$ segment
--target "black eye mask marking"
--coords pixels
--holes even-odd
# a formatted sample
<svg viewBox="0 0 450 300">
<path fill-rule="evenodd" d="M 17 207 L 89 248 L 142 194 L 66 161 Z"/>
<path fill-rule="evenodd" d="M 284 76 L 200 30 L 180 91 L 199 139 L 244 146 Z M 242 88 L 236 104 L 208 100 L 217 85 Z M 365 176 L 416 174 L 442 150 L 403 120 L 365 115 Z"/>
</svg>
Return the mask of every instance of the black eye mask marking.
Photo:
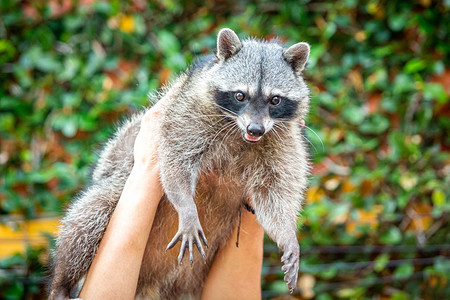
<svg viewBox="0 0 450 300">
<path fill-rule="evenodd" d="M 297 114 L 297 109 L 299 104 L 297 101 L 289 100 L 291 99 L 285 97 L 281 97 L 281 101 L 278 105 L 274 106 L 275 105 L 270 105 L 269 109 L 269 113 L 272 118 L 277 119 L 290 119 L 294 118 Z"/>
<path fill-rule="evenodd" d="M 294 118 L 297 114 L 298 102 L 285 97 L 281 97 L 281 102 L 277 105 L 271 105 L 261 98 L 260 97 L 261 101 L 259 105 L 265 106 L 268 105 L 269 107 L 269 115 L 274 119 L 290 119 Z M 230 91 L 226 92 L 218 90 L 215 90 L 214 95 L 215 101 L 219 106 L 223 107 L 225 111 L 231 112 L 237 115 L 243 112 L 242 111 L 247 105 L 246 101 L 239 102 L 235 98 L 234 92 Z M 264 104 L 261 102 L 264 101 Z"/>
<path fill-rule="evenodd" d="M 236 114 L 236 115 L 240 114 L 242 109 L 246 106 L 245 101 L 240 102 L 236 100 L 234 96 L 234 92 L 225 92 L 217 90 L 214 93 L 216 103 L 220 106 L 223 107 L 225 111 L 227 110 L 232 112 Z"/>
</svg>

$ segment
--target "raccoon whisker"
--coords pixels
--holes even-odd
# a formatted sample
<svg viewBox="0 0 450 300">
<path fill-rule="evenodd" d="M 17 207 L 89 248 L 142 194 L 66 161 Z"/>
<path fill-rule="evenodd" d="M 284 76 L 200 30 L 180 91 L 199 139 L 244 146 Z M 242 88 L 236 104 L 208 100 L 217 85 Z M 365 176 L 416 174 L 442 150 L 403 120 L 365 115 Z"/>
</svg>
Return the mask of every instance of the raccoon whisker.
<svg viewBox="0 0 450 300">
<path fill-rule="evenodd" d="M 213 127 L 220 122 L 228 117 L 229 116 L 224 116 L 215 122 L 211 124 L 208 124 L 206 129 L 205 127 L 205 129 L 200 131 L 200 132 L 204 132 L 209 131 L 209 129 Z"/>
<path fill-rule="evenodd" d="M 281 122 L 279 123 L 293 124 L 299 126 L 301 125 L 296 121 L 290 121 L 285 119 L 281 119 L 277 121 Z"/>
<path fill-rule="evenodd" d="M 225 119 L 229 117 L 229 116 L 224 115 L 222 118 L 212 124 L 208 125 L 209 128 L 213 127 L 215 125 Z"/>
<path fill-rule="evenodd" d="M 319 153 L 317 149 L 313 143 L 305 136 L 307 135 L 302 135 L 302 137 L 306 139 L 306 140 L 314 149 L 316 154 L 318 154 Z M 281 121 L 284 122 L 279 124 L 281 127 L 282 125 L 284 129 L 282 129 L 288 131 L 288 127 L 284 124 L 283 123 L 289 123 L 298 124 L 295 122 L 293 122 Z M 277 123 L 276 125 L 278 125 Z"/>
<path fill-rule="evenodd" d="M 232 121 L 229 121 L 229 122 L 222 126 L 220 130 L 216 133 L 211 142 L 212 145 L 216 139 L 222 131 L 228 128 L 234 124 L 236 123 Z"/>
<path fill-rule="evenodd" d="M 312 129 L 309 127 L 305 125 L 305 128 L 309 129 L 310 131 L 314 133 L 314 135 L 318 138 L 321 143 L 322 147 L 322 152 L 326 151 L 325 150 L 324 144 L 322 140 L 318 134 Z M 281 123 L 279 124 L 286 123 L 292 124 L 296 125 L 300 125 L 298 123 L 294 121 L 290 121 L 280 120 Z M 308 141 L 311 143 L 311 142 L 309 139 Z"/>
<path fill-rule="evenodd" d="M 211 117 L 221 117 L 220 119 L 213 123 L 208 127 L 211 127 L 215 125 L 215 124 L 230 116 L 223 114 L 213 115 L 195 116 L 191 116 L 188 118 L 193 119 L 211 119 L 211 121 L 213 121 L 215 120 Z"/>
<path fill-rule="evenodd" d="M 317 155 L 319 152 L 317 150 L 317 149 L 311 141 L 305 136 L 303 136 L 304 140 L 305 138 L 306 140 L 314 149 Z"/>
<path fill-rule="evenodd" d="M 286 123 L 298 125 L 296 122 L 291 121 L 287 121 L 281 120 L 281 122 L 277 124 L 274 124 L 274 126 L 278 126 L 279 128 L 283 128 L 283 130 L 287 131 L 289 128 L 283 123 Z M 314 149 L 317 154 L 319 153 L 317 149 L 313 143 L 304 135 L 302 135 L 306 140 Z"/>
<path fill-rule="evenodd" d="M 237 113 L 234 112 L 218 104 L 213 102 L 213 104 L 226 111 L 235 116 L 238 116 Z"/>
<path fill-rule="evenodd" d="M 284 133 L 285 129 L 286 131 L 290 129 L 284 124 L 282 123 L 274 123 L 274 127 L 276 127 L 280 129 L 281 131 L 282 129 Z"/>
<path fill-rule="evenodd" d="M 322 140 L 318 134 L 312 129 L 309 127 L 305 125 L 305 129 L 306 128 L 313 132 L 319 140 L 321 142 L 322 146 L 322 151 L 325 152 L 324 145 L 324 144 Z"/>
<path fill-rule="evenodd" d="M 278 128 L 284 132 L 290 131 L 289 130 L 289 129 L 285 124 L 281 123 L 277 124 L 276 123 L 273 125 L 278 126 Z"/>
<path fill-rule="evenodd" d="M 283 141 L 279 133 L 275 131 L 277 130 L 274 129 L 274 133 L 277 139 L 281 142 Z"/>
<path fill-rule="evenodd" d="M 222 146 L 223 141 L 227 138 L 228 134 L 233 130 L 235 126 L 237 126 L 235 122 L 233 125 L 234 126 L 229 127 L 228 131 L 226 132 L 222 139 L 222 142 L 220 143 Z"/>
<path fill-rule="evenodd" d="M 274 134 L 276 138 L 278 138 L 281 143 L 282 141 L 282 139 L 278 132 L 277 133 L 276 127 L 277 127 L 281 130 L 282 130 L 281 127 L 277 126 L 277 124 L 274 124 L 274 127 L 272 129 Z"/>
<path fill-rule="evenodd" d="M 210 130 L 210 128 L 214 127 L 214 125 L 215 125 L 228 117 L 230 116 L 223 115 L 223 117 L 215 122 L 211 124 L 208 124 L 207 128 L 204 129 L 198 132 L 201 133 L 206 132 Z"/>
<path fill-rule="evenodd" d="M 232 133 L 235 128 L 237 128 L 237 125 L 234 121 L 233 124 L 234 122 L 233 127 L 232 125 L 224 136 L 218 148 L 219 150 L 220 148 L 225 140 L 226 140 L 227 136 L 231 133 Z"/>
<path fill-rule="evenodd" d="M 283 125 L 282 126 L 288 130 L 288 126 L 287 128 L 286 124 L 294 124 L 295 127 L 295 125 L 299 126 L 301 125 L 296 122 L 292 121 L 281 120 L 277 120 L 279 121 L 275 124 Z"/>
<path fill-rule="evenodd" d="M 279 126 L 277 127 L 284 130 L 288 130 L 289 129 L 285 124 L 281 123 L 274 123 L 274 126 Z"/>
<path fill-rule="evenodd" d="M 195 118 L 193 119 L 201 118 L 216 117 L 228 117 L 227 115 L 223 114 L 210 114 L 212 115 L 207 115 L 195 116 L 191 116 L 188 118 Z"/>
</svg>

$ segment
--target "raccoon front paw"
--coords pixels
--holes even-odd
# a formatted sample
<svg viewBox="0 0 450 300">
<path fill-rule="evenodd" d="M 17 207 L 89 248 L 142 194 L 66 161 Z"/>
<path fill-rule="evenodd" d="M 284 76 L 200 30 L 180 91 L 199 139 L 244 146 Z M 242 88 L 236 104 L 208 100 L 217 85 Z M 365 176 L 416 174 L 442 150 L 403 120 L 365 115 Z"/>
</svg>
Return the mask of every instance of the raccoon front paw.
<svg viewBox="0 0 450 300">
<path fill-rule="evenodd" d="M 172 248 L 180 241 L 182 242 L 178 259 L 178 263 L 182 265 L 182 261 L 186 248 L 190 249 L 189 250 L 189 259 L 192 266 L 193 262 L 193 245 L 195 244 L 203 258 L 206 259 L 206 255 L 202 245 L 202 241 L 207 248 L 207 241 L 204 234 L 203 230 L 200 225 L 199 220 L 193 224 L 179 226 L 179 229 L 176 235 L 168 245 L 166 251 Z"/>
<path fill-rule="evenodd" d="M 292 294 L 296 287 L 297 280 L 298 276 L 299 262 L 300 248 L 297 241 L 295 241 L 285 246 L 284 250 L 284 254 L 280 260 L 285 264 L 282 266 L 282 270 L 285 273 L 284 280 L 287 284 L 291 294 Z"/>
</svg>

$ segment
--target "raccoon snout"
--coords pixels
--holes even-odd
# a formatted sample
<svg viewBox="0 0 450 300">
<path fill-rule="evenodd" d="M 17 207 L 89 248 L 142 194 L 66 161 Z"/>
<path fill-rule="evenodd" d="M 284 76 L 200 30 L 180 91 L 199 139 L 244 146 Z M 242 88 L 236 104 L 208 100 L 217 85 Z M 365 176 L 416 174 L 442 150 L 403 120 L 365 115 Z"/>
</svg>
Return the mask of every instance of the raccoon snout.
<svg viewBox="0 0 450 300">
<path fill-rule="evenodd" d="M 247 132 L 250 136 L 255 137 L 260 137 L 265 133 L 265 129 L 263 125 L 257 124 L 252 124 L 254 123 L 247 125 Z"/>
</svg>

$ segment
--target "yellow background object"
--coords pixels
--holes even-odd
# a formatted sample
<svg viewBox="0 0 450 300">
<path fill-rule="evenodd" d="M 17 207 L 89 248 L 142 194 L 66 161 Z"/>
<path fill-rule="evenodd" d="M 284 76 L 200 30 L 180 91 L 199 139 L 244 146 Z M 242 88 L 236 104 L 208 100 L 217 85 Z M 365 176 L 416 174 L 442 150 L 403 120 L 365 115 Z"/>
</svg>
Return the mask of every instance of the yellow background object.
<svg viewBox="0 0 450 300">
<path fill-rule="evenodd" d="M 48 244 L 48 240 L 44 235 L 44 233 L 49 233 L 54 236 L 58 232 L 58 228 L 61 224 L 58 218 L 48 218 L 36 219 L 28 221 L 13 218 L 11 221 L 5 222 L 0 224 L 0 258 L 6 257 L 16 253 L 23 253 L 25 250 L 27 244 L 28 244 L 34 247 L 39 246 L 43 246 Z"/>
</svg>

